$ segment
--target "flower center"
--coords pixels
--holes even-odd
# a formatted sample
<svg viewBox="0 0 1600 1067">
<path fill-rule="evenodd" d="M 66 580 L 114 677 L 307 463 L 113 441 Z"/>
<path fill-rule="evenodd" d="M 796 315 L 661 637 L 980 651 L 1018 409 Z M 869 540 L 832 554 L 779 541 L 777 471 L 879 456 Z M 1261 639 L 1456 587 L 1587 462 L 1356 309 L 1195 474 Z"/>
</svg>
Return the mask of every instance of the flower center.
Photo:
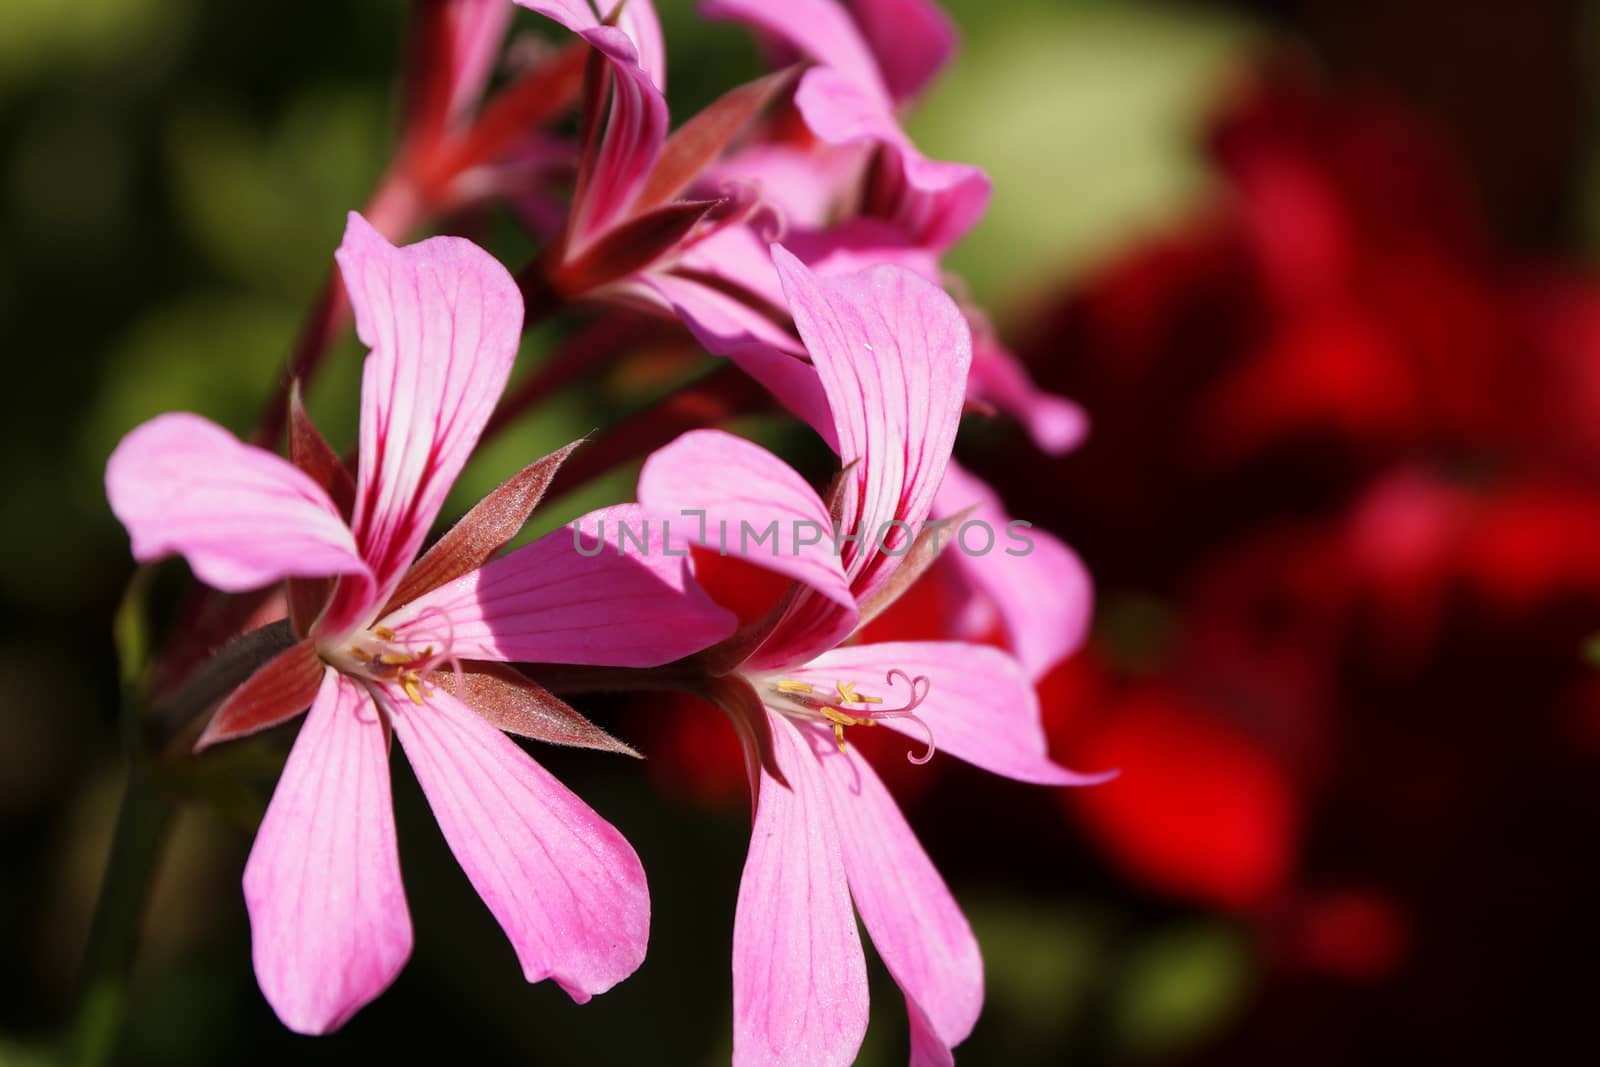
<svg viewBox="0 0 1600 1067">
<path fill-rule="evenodd" d="M 931 728 L 915 713 L 915 709 L 926 699 L 932 684 L 926 676 L 913 677 L 903 670 L 893 668 L 886 676 L 886 683 L 892 687 L 898 678 L 910 690 L 906 702 L 900 706 L 886 707 L 884 697 L 858 691 L 856 681 L 836 680 L 832 690 L 820 688 L 809 682 L 780 677 L 768 684 L 769 706 L 793 719 L 830 724 L 840 752 L 845 750 L 845 728 L 850 727 L 873 727 L 888 719 L 907 719 L 917 724 L 926 735 L 926 750 L 920 755 L 907 753 L 908 761 L 918 765 L 928 763 L 935 751 Z"/>
<path fill-rule="evenodd" d="M 400 687 L 416 706 L 423 706 L 433 687 L 428 680 L 430 673 L 442 665 L 456 663 L 450 652 L 448 636 L 443 641 L 418 644 L 401 638 L 390 628 L 379 625 L 353 633 L 340 647 L 322 650 L 323 658 L 344 674 Z"/>
</svg>

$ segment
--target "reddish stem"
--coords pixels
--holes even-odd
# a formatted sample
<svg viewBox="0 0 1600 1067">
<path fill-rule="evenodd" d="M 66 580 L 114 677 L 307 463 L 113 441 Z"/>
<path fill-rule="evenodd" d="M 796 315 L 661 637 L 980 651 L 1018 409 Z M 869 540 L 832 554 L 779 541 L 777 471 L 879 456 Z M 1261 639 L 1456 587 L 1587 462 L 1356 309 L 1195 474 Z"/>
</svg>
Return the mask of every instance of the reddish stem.
<svg viewBox="0 0 1600 1067">
<path fill-rule="evenodd" d="M 769 408 L 771 398 L 760 385 L 733 364 L 727 362 L 690 385 L 597 433 L 568 459 L 551 484 L 546 500 L 577 488 L 627 462 L 638 459 L 689 430 L 715 424 L 738 415 L 755 413 Z"/>
<path fill-rule="evenodd" d="M 483 440 L 491 439 L 518 418 L 537 407 L 561 389 L 609 364 L 628 349 L 658 331 L 658 324 L 638 316 L 625 314 L 611 314 L 587 324 L 564 341 L 548 359 L 502 398 L 483 433 Z"/>
</svg>

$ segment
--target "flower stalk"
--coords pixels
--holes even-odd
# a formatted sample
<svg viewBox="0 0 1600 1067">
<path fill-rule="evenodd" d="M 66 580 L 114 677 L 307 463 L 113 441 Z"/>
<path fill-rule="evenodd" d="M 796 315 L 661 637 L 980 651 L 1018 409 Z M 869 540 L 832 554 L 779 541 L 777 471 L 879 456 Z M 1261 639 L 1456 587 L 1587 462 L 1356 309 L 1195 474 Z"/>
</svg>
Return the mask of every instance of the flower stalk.
<svg viewBox="0 0 1600 1067">
<path fill-rule="evenodd" d="M 81 968 L 79 1000 L 68 1039 L 67 1062 L 82 1067 L 97 1067 L 112 1060 L 127 1012 L 131 976 L 148 889 L 158 865 L 176 805 L 161 793 L 148 758 L 140 716 L 147 674 L 148 640 L 143 607 L 151 569 L 141 567 L 130 582 L 115 620 L 114 635 L 119 659 L 122 696 L 121 722 L 128 774 Z"/>
</svg>

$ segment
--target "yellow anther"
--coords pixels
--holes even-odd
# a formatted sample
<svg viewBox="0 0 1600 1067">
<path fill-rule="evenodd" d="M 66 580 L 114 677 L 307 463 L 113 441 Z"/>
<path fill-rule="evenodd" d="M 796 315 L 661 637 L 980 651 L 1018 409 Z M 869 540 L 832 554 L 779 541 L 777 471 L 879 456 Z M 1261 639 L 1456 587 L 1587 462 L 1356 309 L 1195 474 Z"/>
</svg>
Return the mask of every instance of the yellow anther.
<svg viewBox="0 0 1600 1067">
<path fill-rule="evenodd" d="M 855 703 L 878 704 L 883 703 L 883 698 L 875 696 L 858 694 L 855 690 L 855 682 L 838 681 L 836 687 L 841 703 Z"/>
<path fill-rule="evenodd" d="M 378 662 L 386 666 L 399 666 L 413 661 L 416 657 L 408 653 L 394 652 L 384 652 L 377 657 Z"/>
<path fill-rule="evenodd" d="M 424 705 L 424 701 L 420 686 L 420 679 L 415 671 L 408 671 L 403 674 L 401 678 L 402 687 L 414 704 L 420 707 Z"/>
<path fill-rule="evenodd" d="M 779 692 L 804 694 L 813 692 L 815 687 L 802 681 L 783 679 L 777 682 L 777 688 Z"/>
<path fill-rule="evenodd" d="M 395 632 L 390 628 L 383 626 L 378 626 L 374 628 L 373 633 L 380 639 L 386 641 L 393 641 L 397 638 Z"/>
<path fill-rule="evenodd" d="M 877 725 L 876 721 L 867 717 L 853 716 L 839 709 L 828 706 L 823 706 L 818 709 L 821 715 L 831 723 L 837 744 L 841 752 L 845 752 L 844 739 L 844 727 L 849 726 L 873 726 Z"/>
<path fill-rule="evenodd" d="M 363 663 L 370 663 L 373 657 L 370 653 L 358 646 L 351 646 L 350 650 L 353 656 L 359 661 Z"/>
<path fill-rule="evenodd" d="M 838 726 L 858 725 L 861 721 L 857 718 L 846 713 L 839 709 L 823 705 L 818 711 L 829 721 Z"/>
</svg>

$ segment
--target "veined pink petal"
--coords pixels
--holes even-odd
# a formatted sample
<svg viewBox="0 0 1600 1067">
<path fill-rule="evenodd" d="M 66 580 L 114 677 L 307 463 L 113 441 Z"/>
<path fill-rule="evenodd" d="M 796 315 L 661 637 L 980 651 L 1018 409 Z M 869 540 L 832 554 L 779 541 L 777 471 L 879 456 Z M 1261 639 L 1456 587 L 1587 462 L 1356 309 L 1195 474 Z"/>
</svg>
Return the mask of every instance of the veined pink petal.
<svg viewBox="0 0 1600 1067">
<path fill-rule="evenodd" d="M 250 920 L 255 971 L 263 993 L 285 1025 L 302 1034 L 331 1032 L 390 985 L 411 953 L 412 931 L 400 876 L 389 782 L 388 743 L 384 727 L 367 691 L 330 668 L 294 745 L 257 834 L 242 880 Z"/>
<path fill-rule="evenodd" d="M 375 582 L 341 582 L 322 624 L 331 634 L 363 621 L 362 616 L 384 603 L 413 559 L 504 388 L 518 349 L 523 313 L 522 297 L 509 273 L 487 253 L 462 238 L 436 237 L 400 249 L 391 245 L 358 214 L 352 213 L 337 259 L 355 311 L 358 336 L 371 350 L 364 369 L 357 496 L 352 527 Z"/>
<path fill-rule="evenodd" d="M 774 755 L 790 789 L 762 773 L 750 846 L 739 890 L 734 930 L 734 1063 L 739 1067 L 783 1067 L 794 1064 L 822 1067 L 853 1062 L 868 1023 L 868 995 L 864 960 L 823 774 L 807 737 L 780 715 L 771 715 Z"/>
<path fill-rule="evenodd" d="M 889 95 L 874 55 L 847 11 L 835 0 L 705 0 L 700 10 L 706 18 L 738 21 L 816 62 L 835 69 L 889 108 Z"/>
<path fill-rule="evenodd" d="M 599 510 L 405 605 L 383 621 L 405 641 L 449 647 L 458 658 L 631 667 L 656 666 L 703 649 L 730 635 L 736 625 L 736 617 L 713 602 L 690 578 L 686 544 L 675 521 L 664 530 L 661 520 L 635 504 Z"/>
<path fill-rule="evenodd" d="M 573 205 L 574 219 L 569 237 L 575 250 L 581 250 L 593 238 L 623 219 L 665 142 L 669 120 L 665 97 L 665 53 L 659 22 L 650 0 L 627 0 L 616 25 L 604 25 L 588 0 L 515 0 L 520 4 L 557 22 L 586 40 L 609 61 L 614 75 L 612 102 L 600 149 L 580 203 Z"/>
<path fill-rule="evenodd" d="M 914 1023 L 925 1022 L 940 1046 L 947 1050 L 968 1037 L 979 1015 L 983 1000 L 983 964 L 976 939 L 953 897 L 892 798 L 869 764 L 857 754 L 834 751 L 819 758 L 828 787 L 833 823 L 855 905 L 877 952 L 909 1001 Z"/>
<path fill-rule="evenodd" d="M 716 278 L 688 277 L 675 272 L 651 272 L 639 279 L 641 285 L 685 325 L 705 349 L 715 355 L 729 355 L 746 347 L 760 347 L 797 355 L 802 346 L 782 325 L 766 314 L 760 304 L 734 294 L 746 292 L 742 287 L 725 287 Z"/>
<path fill-rule="evenodd" d="M 989 404 L 1019 421 L 1040 450 L 1050 455 L 1061 455 L 1077 447 L 1088 434 L 1088 417 L 1079 404 L 1037 388 L 1017 358 L 982 330 L 974 331 L 973 359 L 968 384 L 968 399 Z"/>
<path fill-rule="evenodd" d="M 226 592 L 256 589 L 287 577 L 317 577 L 368 572 L 354 539 L 327 493 L 305 474 L 271 452 L 240 442 L 220 426 L 191 413 L 161 414 L 127 433 L 111 455 L 106 470 L 106 490 L 111 509 L 129 532 L 134 558 L 146 563 L 172 553 L 183 555 L 201 581 Z"/>
<path fill-rule="evenodd" d="M 607 990 L 636 970 L 644 958 L 649 929 L 649 903 L 644 872 L 637 856 L 619 832 L 549 774 L 511 740 L 442 689 L 435 689 L 420 708 L 395 689 L 393 727 L 452 851 L 478 893 L 511 940 L 528 982 L 552 978 L 579 1004 Z"/>
<path fill-rule="evenodd" d="M 1083 564 L 1072 550 L 1047 531 L 1014 524 L 993 489 L 952 461 L 935 500 L 934 514 L 946 518 L 972 507 L 963 522 L 976 524 L 966 537 L 961 527 L 952 528 L 948 536 L 952 539 L 939 564 L 953 569 L 970 591 L 985 596 L 999 616 L 1012 651 L 1031 678 L 1037 680 L 1078 647 L 1087 633 L 1093 606 L 1093 585 Z"/>
<path fill-rule="evenodd" d="M 821 498 L 789 465 L 758 445 L 717 429 L 690 431 L 653 454 L 644 464 L 637 487 L 641 504 L 653 514 L 684 523 L 686 537 L 698 545 L 741 558 L 804 583 L 835 602 L 850 618 L 849 628 L 854 628 L 855 600 L 832 544 L 832 521 Z"/>
<path fill-rule="evenodd" d="M 976 223 L 987 206 L 991 188 L 984 171 L 971 165 L 927 159 L 911 142 L 888 107 L 839 71 L 821 67 L 805 73 L 795 94 L 795 103 L 813 134 L 832 145 L 877 144 L 889 149 L 884 191 L 872 193 L 872 198 L 887 200 L 888 214 L 913 239 L 940 253 L 947 249 Z"/>
<path fill-rule="evenodd" d="M 573 209 L 579 214 L 572 234 L 575 251 L 624 218 L 666 141 L 669 119 L 665 97 L 642 66 L 633 41 L 617 27 L 602 26 L 582 31 L 581 36 L 608 58 L 614 72 L 612 103 L 600 150 L 582 202 Z"/>
<path fill-rule="evenodd" d="M 616 25 L 629 39 L 638 57 L 637 63 L 650 77 L 658 89 L 664 92 L 666 87 L 665 48 L 658 18 L 651 0 L 627 0 Z M 577 34 L 602 26 L 600 15 L 606 14 L 617 5 L 618 0 L 599 0 L 599 16 L 590 0 L 515 0 L 519 5 L 551 19 Z"/>
<path fill-rule="evenodd" d="M 884 81 L 895 101 L 906 101 L 920 94 L 950 59 L 957 47 L 956 30 L 948 15 L 932 0 L 851 0 L 851 8 L 862 34 L 870 46 Z"/>
<path fill-rule="evenodd" d="M 692 275 L 670 271 L 652 272 L 635 280 L 630 290 L 642 303 L 656 305 L 677 318 L 709 353 L 727 357 L 774 395 L 789 411 L 813 427 L 836 449 L 831 413 L 814 369 L 802 358 L 803 344 L 767 312 L 763 300 L 741 285 L 727 286 L 719 273 Z"/>
<path fill-rule="evenodd" d="M 714 276 L 736 285 L 741 290 L 747 291 L 779 315 L 786 306 L 782 285 L 773 265 L 769 241 L 763 239 L 751 223 L 723 226 L 716 232 L 696 242 L 681 258 L 681 265 L 689 271 Z M 800 352 L 798 337 L 785 331 L 777 336 L 786 339 L 793 351 Z M 759 335 L 757 340 L 773 340 Z"/>
<path fill-rule="evenodd" d="M 482 95 L 494 68 L 494 63 L 510 22 L 513 10 L 504 0 L 452 0 L 448 14 L 451 37 L 452 80 L 447 113 L 452 120 L 457 120 L 473 107 Z"/>
<path fill-rule="evenodd" d="M 801 668 L 784 670 L 785 677 L 831 691 L 838 682 L 854 683 L 863 693 L 882 688 L 891 669 L 930 679 L 928 696 L 915 710 L 931 734 L 936 748 L 986 770 L 1017 780 L 1044 785 L 1087 785 L 1106 780 L 1107 775 L 1084 775 L 1060 767 L 1049 759 L 1038 700 L 1032 685 L 1014 658 L 997 648 L 961 642 L 890 642 L 842 647 L 820 655 Z M 886 717 L 879 722 L 921 742 L 927 735 L 914 721 Z"/>
<path fill-rule="evenodd" d="M 657 89 L 664 94 L 666 90 L 666 57 L 663 33 L 652 0 L 629 0 L 623 7 L 617 25 L 632 41 L 637 52 L 639 65 L 649 76 Z"/>
<path fill-rule="evenodd" d="M 952 300 L 940 289 L 903 268 L 888 266 L 834 278 L 819 278 L 779 245 L 772 252 L 793 314 L 832 408 L 841 458 L 851 470 L 845 481 L 844 525 L 865 538 L 844 560 L 858 600 L 870 594 L 894 567 L 896 551 L 908 544 L 928 512 L 947 464 L 959 420 L 971 356 L 970 329 Z"/>
</svg>

